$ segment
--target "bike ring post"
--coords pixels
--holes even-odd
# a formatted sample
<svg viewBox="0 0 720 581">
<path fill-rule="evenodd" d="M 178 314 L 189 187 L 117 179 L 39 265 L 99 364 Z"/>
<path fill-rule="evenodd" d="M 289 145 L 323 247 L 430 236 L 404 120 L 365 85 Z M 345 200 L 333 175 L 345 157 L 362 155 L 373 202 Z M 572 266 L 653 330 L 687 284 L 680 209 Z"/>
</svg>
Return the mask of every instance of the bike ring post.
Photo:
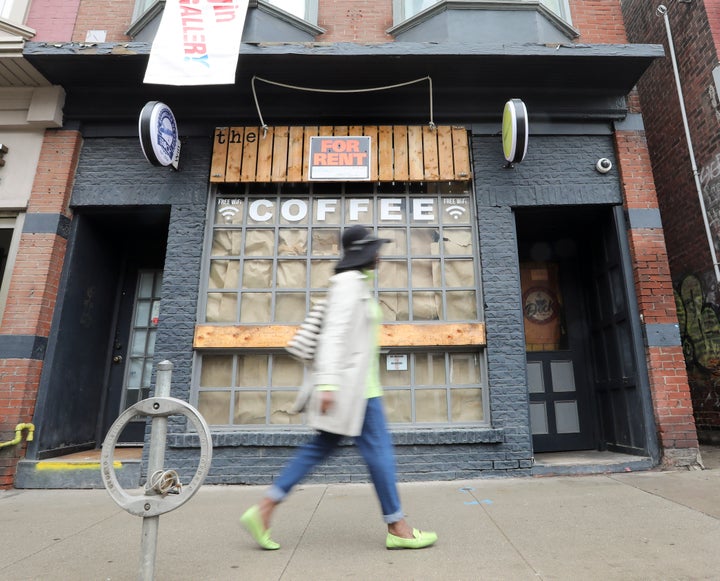
<svg viewBox="0 0 720 581">
<path fill-rule="evenodd" d="M 209 472 L 212 456 L 211 434 L 207 424 L 198 411 L 186 402 L 169 396 L 173 363 L 169 361 L 158 363 L 156 395 L 135 404 L 123 412 L 112 425 L 103 443 L 101 458 L 101 471 L 106 488 L 116 503 L 130 513 L 143 517 L 139 581 L 152 581 L 154 575 L 160 515 L 178 508 L 195 494 Z M 145 487 L 145 495 L 129 495 L 120 487 L 113 465 L 113 454 L 119 435 L 128 423 L 137 415 L 152 416 L 148 465 L 148 481 Z M 183 488 L 175 471 L 164 469 L 166 439 L 167 435 L 167 416 L 180 414 L 186 416 L 194 426 L 200 440 L 200 458 L 197 471 L 189 484 Z"/>
<path fill-rule="evenodd" d="M 154 579 L 154 568 L 156 560 L 158 530 L 159 532 L 159 514 L 148 517 L 144 517 L 142 525 L 140 579 L 145 580 Z M 148 466 L 148 477 L 163 469 L 165 458 L 165 448 L 167 433 L 167 416 L 152 417 Z M 158 366 L 155 397 L 170 397 L 170 392 L 172 367 L 172 363 L 168 361 L 163 361 Z"/>
</svg>

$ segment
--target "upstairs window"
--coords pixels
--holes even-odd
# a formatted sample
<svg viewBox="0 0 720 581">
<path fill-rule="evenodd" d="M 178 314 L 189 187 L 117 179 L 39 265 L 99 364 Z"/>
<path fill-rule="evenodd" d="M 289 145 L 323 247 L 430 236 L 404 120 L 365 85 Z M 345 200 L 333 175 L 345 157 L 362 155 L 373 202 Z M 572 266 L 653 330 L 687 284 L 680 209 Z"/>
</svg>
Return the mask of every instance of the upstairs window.
<svg viewBox="0 0 720 581">
<path fill-rule="evenodd" d="M 250 0 L 249 7 L 253 8 L 259 5 L 268 5 L 281 10 L 298 18 L 315 24 L 317 20 L 317 0 Z M 156 14 L 164 5 L 164 0 L 136 0 L 133 16 L 133 22 L 137 21 L 152 9 L 152 14 Z M 12 5 L 12 0 L 0 0 L 0 8 L 3 3 Z"/>
<path fill-rule="evenodd" d="M 317 0 L 258 0 L 259 4 L 265 3 L 271 5 L 308 22 L 315 24 L 317 21 Z"/>
<path fill-rule="evenodd" d="M 9 21 L 15 24 L 25 24 L 27 13 L 29 6 L 29 0 L 0 0 L 0 19 L 2 20 Z"/>
<path fill-rule="evenodd" d="M 394 0 L 395 23 L 398 24 L 413 17 L 423 11 L 436 5 L 444 3 L 445 0 Z M 546 7 L 560 17 L 568 21 L 570 13 L 569 11 L 568 0 L 538 0 L 538 2 Z M 518 2 L 522 1 L 527 4 L 526 0 L 497 0 L 498 8 L 506 7 L 514 2 Z M 487 10 L 492 9 L 492 4 L 486 1 L 482 2 L 477 2 L 478 8 Z M 468 0 L 467 4 L 471 6 L 474 2 Z M 287 2 L 292 2 L 292 0 L 284 0 Z"/>
</svg>

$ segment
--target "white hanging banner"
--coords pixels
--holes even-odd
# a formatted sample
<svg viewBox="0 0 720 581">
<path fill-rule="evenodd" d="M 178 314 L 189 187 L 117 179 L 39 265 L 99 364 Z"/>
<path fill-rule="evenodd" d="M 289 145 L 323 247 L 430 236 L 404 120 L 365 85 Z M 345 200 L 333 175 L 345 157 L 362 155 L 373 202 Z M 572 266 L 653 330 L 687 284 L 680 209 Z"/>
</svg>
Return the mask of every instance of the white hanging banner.
<svg viewBox="0 0 720 581">
<path fill-rule="evenodd" d="M 249 0 L 166 0 L 160 25 L 152 46 L 144 82 L 150 84 L 177 85 L 201 85 L 234 84 L 238 56 Z"/>
</svg>

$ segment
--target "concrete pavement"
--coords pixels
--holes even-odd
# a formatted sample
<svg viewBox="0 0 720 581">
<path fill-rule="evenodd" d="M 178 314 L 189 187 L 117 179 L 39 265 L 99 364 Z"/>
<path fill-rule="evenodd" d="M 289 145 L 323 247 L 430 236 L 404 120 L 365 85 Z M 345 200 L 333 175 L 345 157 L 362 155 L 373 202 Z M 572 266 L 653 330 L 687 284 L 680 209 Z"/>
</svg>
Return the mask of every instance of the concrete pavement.
<svg viewBox="0 0 720 581">
<path fill-rule="evenodd" d="M 720 469 L 700 471 L 648 472 L 569 477 L 495 479 L 400 484 L 405 512 L 413 526 L 437 530 L 440 539 L 434 547 L 419 551 L 387 551 L 384 547 L 384 529 L 370 484 L 302 485 L 278 511 L 272 535 L 283 547 L 271 553 L 257 549 L 237 521 L 243 509 L 259 499 L 264 487 L 236 486 L 205 486 L 181 508 L 160 517 L 156 580 L 336 580 L 340 579 L 545 580 L 675 580 L 720 579 Z M 0 490 L 0 580 L 134 580 L 138 577 L 142 520 L 119 508 L 104 490 Z"/>
</svg>

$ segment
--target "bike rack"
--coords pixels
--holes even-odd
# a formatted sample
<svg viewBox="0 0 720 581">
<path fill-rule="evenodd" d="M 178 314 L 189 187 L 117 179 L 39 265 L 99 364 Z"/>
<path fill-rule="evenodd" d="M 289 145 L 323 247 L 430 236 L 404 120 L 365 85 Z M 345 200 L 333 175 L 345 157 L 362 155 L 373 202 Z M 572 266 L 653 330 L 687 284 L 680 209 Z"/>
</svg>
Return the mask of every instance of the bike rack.
<svg viewBox="0 0 720 581">
<path fill-rule="evenodd" d="M 197 410 L 186 402 L 169 396 L 172 368 L 170 360 L 158 363 L 156 396 L 138 402 L 123 412 L 112 425 L 103 443 L 101 458 L 101 473 L 107 491 L 117 504 L 132 515 L 143 517 L 140 580 L 149 581 L 154 578 L 154 568 L 160 515 L 176 509 L 189 500 L 197 491 L 208 474 L 212 458 L 212 443 L 209 427 Z M 113 464 L 113 455 L 119 436 L 130 420 L 138 415 L 152 417 L 148 470 L 149 478 L 142 495 L 128 493 L 119 484 Z M 167 429 L 167 418 L 172 415 L 184 415 L 193 425 L 200 439 L 200 459 L 196 473 L 188 485 L 183 487 L 175 470 L 164 470 Z"/>
</svg>

